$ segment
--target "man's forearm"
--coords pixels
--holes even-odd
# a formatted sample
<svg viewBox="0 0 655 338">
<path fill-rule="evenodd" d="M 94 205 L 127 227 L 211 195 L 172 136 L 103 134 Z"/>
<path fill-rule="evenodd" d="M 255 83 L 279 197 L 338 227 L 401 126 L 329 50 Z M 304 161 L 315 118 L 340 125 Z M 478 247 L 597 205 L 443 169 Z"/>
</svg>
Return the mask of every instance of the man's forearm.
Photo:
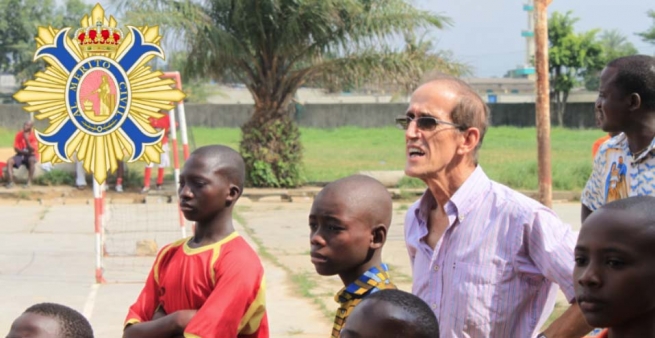
<svg viewBox="0 0 655 338">
<path fill-rule="evenodd" d="M 581 338 L 593 330 L 593 328 L 587 324 L 581 311 L 577 303 L 574 303 L 543 332 L 547 338 Z"/>
<path fill-rule="evenodd" d="M 124 331 L 123 338 L 164 338 L 183 335 L 183 329 L 178 325 L 175 314 L 173 313 L 148 322 L 138 323 L 128 326 Z"/>
</svg>

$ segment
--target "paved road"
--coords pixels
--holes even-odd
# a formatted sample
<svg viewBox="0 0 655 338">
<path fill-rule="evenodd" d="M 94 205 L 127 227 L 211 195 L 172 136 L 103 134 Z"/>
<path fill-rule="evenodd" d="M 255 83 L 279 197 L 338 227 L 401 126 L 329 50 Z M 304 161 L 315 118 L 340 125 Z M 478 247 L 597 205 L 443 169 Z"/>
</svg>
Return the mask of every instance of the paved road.
<svg viewBox="0 0 655 338">
<path fill-rule="evenodd" d="M 0 305 L 0 337 L 8 331 L 11 323 L 24 309 L 38 302 L 56 302 L 69 305 L 88 316 L 99 338 L 114 338 L 120 336 L 121 326 L 127 308 L 135 299 L 141 288 L 141 283 L 112 283 L 99 286 L 94 284 L 94 272 L 95 262 L 92 205 L 68 205 L 42 206 L 29 201 L 11 205 L 0 205 L 2 220 L 0 228 L 0 291 Z M 325 337 L 330 327 L 330 322 L 310 300 L 301 297 L 289 284 L 285 271 L 265 261 L 267 273 L 269 313 L 273 337 Z M 258 203 L 251 203 L 250 208 L 252 215 L 245 218 L 250 226 L 262 227 L 267 218 L 284 216 L 285 203 L 276 203 L 276 214 L 256 213 Z M 556 212 L 575 229 L 579 229 L 579 204 L 567 203 L 554 205 Z M 152 259 L 145 258 L 145 265 L 138 262 L 125 263 L 123 273 L 137 281 L 145 276 Z M 302 209 L 295 205 L 296 222 L 305 222 Z M 297 225 L 304 230 L 293 227 L 288 231 L 306 231 L 305 223 Z M 399 256 L 403 255 L 402 248 L 397 250 Z M 305 237 L 304 232 L 295 236 Z M 397 239 L 402 246 L 400 234 Z M 246 237 L 245 232 L 239 231 Z"/>
</svg>

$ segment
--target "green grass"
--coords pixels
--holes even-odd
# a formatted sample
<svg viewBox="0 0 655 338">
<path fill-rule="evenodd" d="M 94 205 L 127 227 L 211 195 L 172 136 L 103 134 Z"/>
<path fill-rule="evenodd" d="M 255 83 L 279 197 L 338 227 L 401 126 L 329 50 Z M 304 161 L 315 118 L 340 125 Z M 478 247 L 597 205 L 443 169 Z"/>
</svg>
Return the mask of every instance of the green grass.
<svg viewBox="0 0 655 338">
<path fill-rule="evenodd" d="M 403 132 L 393 127 L 379 128 L 342 127 L 333 129 L 301 128 L 301 139 L 303 146 L 303 172 L 308 182 L 326 182 L 355 173 L 361 170 L 403 170 L 405 161 Z M 486 173 L 493 179 L 517 189 L 527 189 L 534 190 L 538 189 L 537 174 L 536 133 L 535 128 L 493 127 L 488 130 L 480 155 L 480 162 Z M 591 147 L 594 141 L 605 134 L 599 130 L 580 130 L 553 128 L 551 132 L 551 146 L 553 190 L 581 190 L 587 180 L 592 168 Z M 211 144 L 223 144 L 235 149 L 239 148 L 240 128 L 213 128 L 195 127 L 190 130 L 190 136 L 195 142 L 196 147 Z M 0 128 L 0 144 L 12 146 L 14 132 Z M 423 187 L 423 183 L 406 177 L 399 186 L 406 188 Z M 143 163 L 135 163 L 128 166 L 137 175 L 142 175 Z"/>
<path fill-rule="evenodd" d="M 19 130 L 10 130 L 6 128 L 2 127 L 0 127 L 0 145 L 4 147 L 13 147 L 14 138 L 16 133 Z M 7 159 L 0 159 L 0 161 L 4 161 Z"/>
<path fill-rule="evenodd" d="M 322 182 L 329 181 L 355 173 L 361 170 L 402 170 L 404 166 L 404 136 L 402 131 L 393 127 L 379 128 L 342 127 L 333 129 L 301 128 L 301 139 L 304 149 L 304 160 L 303 167 L 305 176 L 309 182 Z M 480 154 L 480 162 L 485 171 L 492 179 L 517 189 L 538 189 L 537 172 L 537 145 L 535 128 L 493 127 L 488 130 Z M 582 189 L 592 169 L 591 146 L 596 139 L 605 134 L 599 130 L 579 130 L 559 128 L 553 128 L 551 132 L 551 149 L 553 190 L 578 190 Z M 241 132 L 235 128 L 210 129 L 206 128 L 193 128 L 192 132 L 198 146 L 220 142 L 237 150 Z M 404 177 L 400 185 L 405 188 L 422 187 L 422 182 Z"/>
</svg>

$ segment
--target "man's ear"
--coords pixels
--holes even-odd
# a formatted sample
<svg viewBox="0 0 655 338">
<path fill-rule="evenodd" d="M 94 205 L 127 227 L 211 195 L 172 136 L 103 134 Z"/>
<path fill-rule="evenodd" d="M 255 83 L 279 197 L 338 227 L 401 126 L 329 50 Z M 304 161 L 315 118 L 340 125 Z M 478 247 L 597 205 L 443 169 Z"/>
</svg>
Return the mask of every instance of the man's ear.
<svg viewBox="0 0 655 338">
<path fill-rule="evenodd" d="M 233 184 L 230 184 L 229 192 L 227 196 L 226 197 L 225 203 L 227 207 L 228 207 L 235 203 L 238 198 L 239 198 L 241 191 L 239 187 Z"/>
<path fill-rule="evenodd" d="M 372 227 L 371 232 L 372 236 L 372 240 L 370 246 L 370 248 L 376 250 L 382 248 L 386 240 L 387 234 L 387 229 L 385 225 L 381 224 L 377 224 Z"/>
<path fill-rule="evenodd" d="M 457 151 L 460 155 L 470 154 L 470 153 L 474 152 L 480 141 L 480 129 L 471 127 L 461 133 L 461 135 L 464 139 L 464 141 L 459 147 Z"/>
<path fill-rule="evenodd" d="M 637 93 L 633 93 L 630 95 L 629 102 L 629 110 L 631 111 L 635 111 L 640 109 L 642 105 L 642 100 L 639 94 Z"/>
</svg>

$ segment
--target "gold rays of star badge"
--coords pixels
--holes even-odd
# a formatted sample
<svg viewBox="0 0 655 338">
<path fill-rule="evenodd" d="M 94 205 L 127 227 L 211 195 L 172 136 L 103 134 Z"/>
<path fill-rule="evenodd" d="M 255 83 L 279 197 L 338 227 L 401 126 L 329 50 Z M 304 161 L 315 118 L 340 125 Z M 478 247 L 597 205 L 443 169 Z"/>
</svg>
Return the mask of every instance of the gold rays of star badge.
<svg viewBox="0 0 655 338">
<path fill-rule="evenodd" d="M 184 99 L 184 93 L 173 88 L 174 80 L 161 78 L 162 72 L 152 70 L 148 63 L 155 57 L 164 58 L 158 26 L 128 27 L 123 32 L 112 15 L 106 19 L 104 9 L 97 3 L 90 13 L 82 18 L 79 29 L 65 28 L 39 27 L 36 39 L 37 49 L 33 60 L 44 59 L 47 69 L 35 74 L 35 78 L 23 84 L 24 88 L 14 95 L 15 100 L 27 104 L 23 110 L 32 113 L 37 120 L 47 119 L 49 124 L 44 132 L 36 131 L 42 163 L 72 162 L 73 156 L 84 163 L 83 167 L 100 184 L 104 183 L 109 172 L 114 173 L 120 160 L 131 162 L 140 161 L 159 163 L 163 150 L 160 146 L 164 131 L 157 131 L 147 122 L 150 117 L 159 118 L 163 116 L 159 111 L 173 109 L 173 103 Z"/>
</svg>

